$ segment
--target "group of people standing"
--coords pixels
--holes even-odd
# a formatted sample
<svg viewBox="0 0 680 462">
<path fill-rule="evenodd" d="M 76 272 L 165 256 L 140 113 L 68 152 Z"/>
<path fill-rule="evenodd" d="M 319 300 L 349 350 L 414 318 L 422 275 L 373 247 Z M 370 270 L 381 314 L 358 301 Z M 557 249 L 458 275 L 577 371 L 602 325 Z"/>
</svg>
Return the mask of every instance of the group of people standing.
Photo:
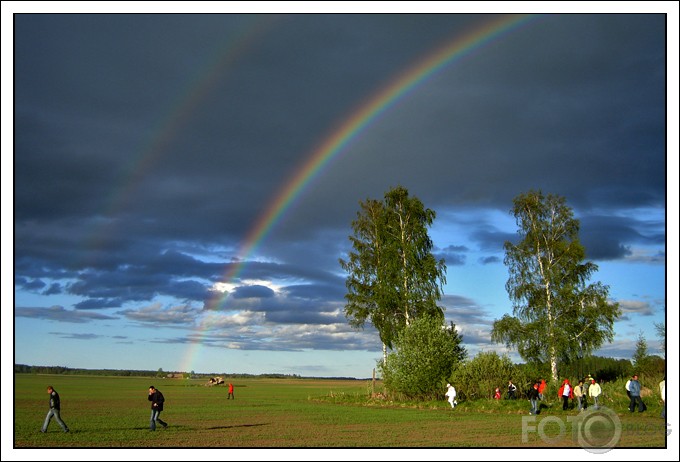
<svg viewBox="0 0 680 462">
<path fill-rule="evenodd" d="M 592 376 L 588 375 L 575 386 L 570 383 L 569 379 L 564 379 L 558 391 L 558 396 L 562 401 L 562 409 L 567 411 L 570 407 L 570 400 L 579 412 L 584 411 L 591 401 L 594 409 L 599 409 L 600 405 L 599 401 L 602 394 L 602 389 L 600 385 Z M 638 380 L 638 375 L 633 375 L 631 379 L 627 381 L 625 388 L 630 401 L 629 410 L 632 414 L 637 408 L 639 412 L 645 412 L 646 406 L 640 397 L 641 386 Z M 541 379 L 534 382 L 526 395 L 531 404 L 530 414 L 538 415 L 538 402 L 543 400 L 547 385 L 545 379 Z M 455 388 L 451 384 L 447 384 L 447 390 L 446 395 L 452 408 L 457 405 Z M 506 399 L 512 400 L 517 399 L 517 386 L 510 380 L 508 384 Z M 665 395 L 665 379 L 659 383 L 660 396 L 663 402 L 661 417 L 666 418 Z M 495 388 L 493 399 L 500 400 L 501 396 L 500 388 Z"/>
<path fill-rule="evenodd" d="M 592 399 L 594 408 L 599 409 L 599 398 L 602 393 L 601 387 L 597 381 L 589 375 L 586 379 L 580 380 L 576 386 L 572 386 L 569 380 L 565 379 L 558 391 L 558 395 L 562 400 L 562 409 L 566 411 L 569 407 L 569 400 L 576 404 L 579 412 L 585 410 L 588 406 L 588 398 Z"/>
</svg>

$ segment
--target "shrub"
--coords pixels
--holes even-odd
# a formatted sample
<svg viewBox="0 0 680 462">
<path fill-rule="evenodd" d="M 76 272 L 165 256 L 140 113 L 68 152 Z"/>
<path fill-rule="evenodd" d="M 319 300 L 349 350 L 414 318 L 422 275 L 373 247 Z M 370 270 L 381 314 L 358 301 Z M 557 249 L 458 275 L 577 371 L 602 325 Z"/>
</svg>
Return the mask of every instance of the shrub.
<svg viewBox="0 0 680 462">
<path fill-rule="evenodd" d="M 479 352 L 472 360 L 457 365 L 450 376 L 450 381 L 456 389 L 460 399 L 492 398 L 496 387 L 500 388 L 503 396 L 507 390 L 507 385 L 509 380 L 516 382 L 517 369 L 507 355 L 500 356 L 493 350 L 492 352 Z"/>
<path fill-rule="evenodd" d="M 436 399 L 442 396 L 445 383 L 455 365 L 465 357 L 465 350 L 460 344 L 462 339 L 455 330 L 455 324 L 450 328 L 443 325 L 440 320 L 434 317 L 424 316 L 416 320 L 399 334 L 395 342 L 395 351 L 388 355 L 386 363 L 379 363 L 385 387 L 393 397 L 400 395 L 408 399 Z"/>
</svg>

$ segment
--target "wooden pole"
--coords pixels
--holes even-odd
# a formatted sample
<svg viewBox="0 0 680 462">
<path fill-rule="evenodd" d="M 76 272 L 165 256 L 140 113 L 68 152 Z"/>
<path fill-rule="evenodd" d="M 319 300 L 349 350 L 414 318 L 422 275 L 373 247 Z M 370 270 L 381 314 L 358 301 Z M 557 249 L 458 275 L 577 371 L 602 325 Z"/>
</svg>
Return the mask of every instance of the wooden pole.
<svg viewBox="0 0 680 462">
<path fill-rule="evenodd" d="M 372 396 L 375 396 L 375 379 L 376 381 L 375 372 L 375 368 L 373 368 L 372 377 Z"/>
</svg>

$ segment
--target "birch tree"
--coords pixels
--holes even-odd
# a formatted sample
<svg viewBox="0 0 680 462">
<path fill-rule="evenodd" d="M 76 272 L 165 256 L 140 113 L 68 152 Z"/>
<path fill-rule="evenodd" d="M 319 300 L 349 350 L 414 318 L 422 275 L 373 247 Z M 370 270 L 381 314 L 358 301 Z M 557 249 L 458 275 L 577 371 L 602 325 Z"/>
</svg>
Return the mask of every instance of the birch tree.
<svg viewBox="0 0 680 462">
<path fill-rule="evenodd" d="M 613 341 L 613 322 L 621 315 L 618 303 L 607 301 L 609 287 L 598 282 L 588 284 L 589 278 L 599 269 L 594 263 L 585 261 L 585 249 L 578 239 L 580 224 L 563 198 L 555 195 L 544 196 L 540 191 L 531 191 L 515 198 L 512 212 L 516 219 L 520 239 L 518 244 L 505 241 L 505 262 L 509 272 L 506 289 L 513 304 L 513 316 L 507 314 L 493 323 L 492 340 L 517 348 L 518 352 L 525 360 L 549 362 L 553 381 L 558 379 L 557 366 L 558 360 L 566 360 L 591 353 L 605 342 Z"/>
<path fill-rule="evenodd" d="M 383 345 L 383 358 L 387 358 L 387 348 L 392 349 L 394 341 L 401 330 L 407 327 L 418 317 L 427 314 L 443 321 L 443 310 L 436 304 L 441 298 L 446 268 L 444 260 L 437 261 L 432 253 L 433 244 L 428 234 L 428 230 L 436 216 L 435 212 L 426 208 L 418 198 L 409 196 L 407 189 L 400 186 L 387 191 L 383 201 L 368 199 L 360 203 L 360 209 L 352 225 L 354 233 L 350 238 L 353 250 L 349 254 L 347 260 L 340 259 L 340 265 L 348 274 L 346 281 L 347 288 L 345 314 L 351 326 L 362 329 L 367 321 L 373 324 L 378 331 Z"/>
</svg>

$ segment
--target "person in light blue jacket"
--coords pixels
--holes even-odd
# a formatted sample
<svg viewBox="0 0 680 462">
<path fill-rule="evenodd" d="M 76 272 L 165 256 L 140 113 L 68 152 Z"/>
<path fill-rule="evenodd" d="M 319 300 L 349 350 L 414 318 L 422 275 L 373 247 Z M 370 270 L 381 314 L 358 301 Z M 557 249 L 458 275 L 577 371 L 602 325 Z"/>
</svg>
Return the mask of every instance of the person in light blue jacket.
<svg viewBox="0 0 680 462">
<path fill-rule="evenodd" d="M 638 380 L 638 376 L 634 375 L 631 380 L 629 388 L 630 394 L 630 403 L 629 410 L 631 413 L 635 412 L 636 406 L 639 412 L 643 412 L 646 408 L 640 396 L 641 386 Z"/>
</svg>

